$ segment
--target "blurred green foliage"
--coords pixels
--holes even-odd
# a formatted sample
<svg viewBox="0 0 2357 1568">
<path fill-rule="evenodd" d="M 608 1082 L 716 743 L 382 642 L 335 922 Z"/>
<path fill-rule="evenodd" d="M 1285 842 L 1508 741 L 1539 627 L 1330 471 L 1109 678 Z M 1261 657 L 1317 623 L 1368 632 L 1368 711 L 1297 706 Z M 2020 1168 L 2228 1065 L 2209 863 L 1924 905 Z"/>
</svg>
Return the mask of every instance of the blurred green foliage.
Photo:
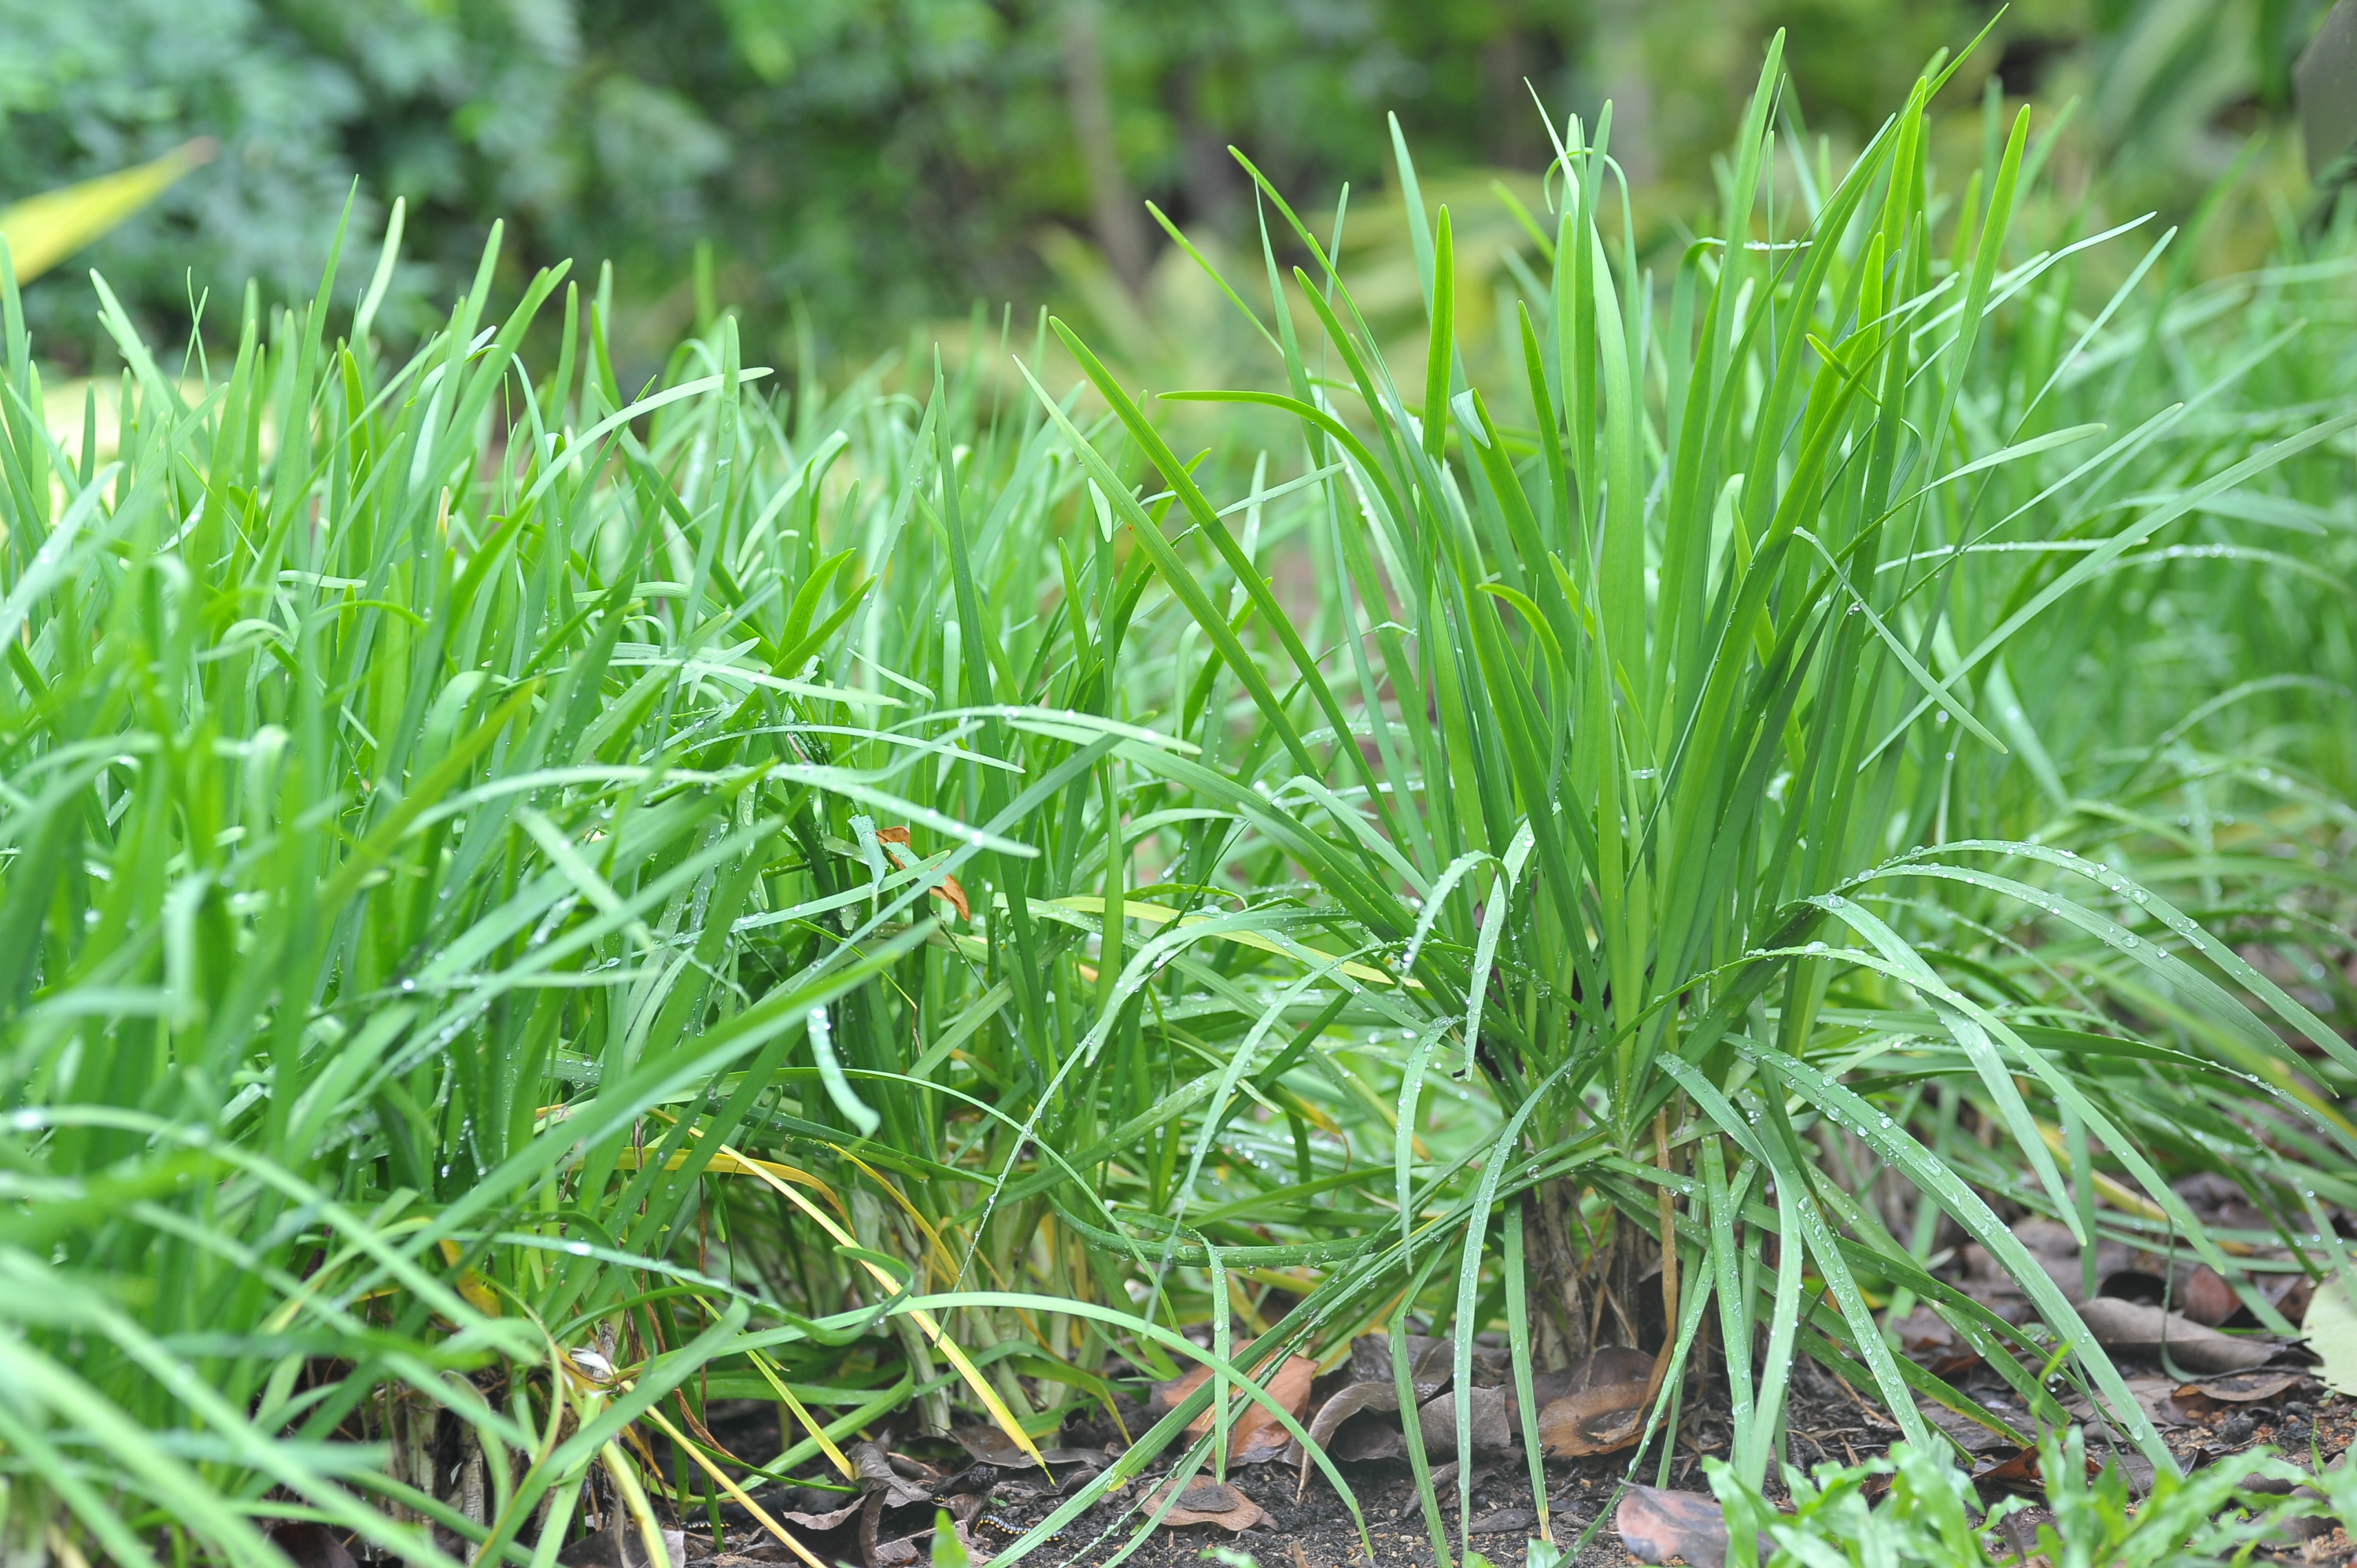
<svg viewBox="0 0 2357 1568">
<path fill-rule="evenodd" d="M 258 279 L 268 296 L 308 291 L 323 262 L 333 214 L 357 182 L 356 231 L 372 237 L 394 196 L 408 202 L 411 263 L 382 319 L 396 338 L 412 334 L 462 286 L 492 218 L 509 222 L 508 264 L 612 259 L 626 313 L 649 343 L 667 341 L 715 297 L 691 285 L 695 242 L 711 241 L 718 295 L 745 310 L 756 340 L 791 355 L 795 317 L 817 324 L 823 353 L 864 352 L 976 299 L 1028 306 L 1057 294 L 1053 236 L 1083 235 L 1133 287 L 1162 239 L 1142 214 L 1149 199 L 1194 232 L 1246 239 L 1252 213 L 1230 144 L 1303 196 L 1385 179 L 1382 114 L 1395 111 L 1426 167 L 1540 167 L 1546 143 L 1525 80 L 1558 116 L 1616 102 L 1615 144 L 1636 178 L 1710 195 L 1711 162 L 1770 29 L 1792 28 L 1789 56 L 1806 126 L 1851 145 L 1934 49 L 1969 41 L 1996 10 L 1973 0 L 0 0 L 0 201 L 128 165 L 202 134 L 221 137 L 226 155 L 85 256 L 159 329 L 184 320 L 194 293 Z M 2325 0 L 2022 0 L 1975 56 L 1953 103 L 1994 74 L 2008 96 L 2083 97 L 2078 147 L 2115 165 L 2139 201 L 2182 209 L 2284 105 L 2289 67 Z M 93 339 L 75 266 L 27 302 L 53 351 Z"/>
</svg>

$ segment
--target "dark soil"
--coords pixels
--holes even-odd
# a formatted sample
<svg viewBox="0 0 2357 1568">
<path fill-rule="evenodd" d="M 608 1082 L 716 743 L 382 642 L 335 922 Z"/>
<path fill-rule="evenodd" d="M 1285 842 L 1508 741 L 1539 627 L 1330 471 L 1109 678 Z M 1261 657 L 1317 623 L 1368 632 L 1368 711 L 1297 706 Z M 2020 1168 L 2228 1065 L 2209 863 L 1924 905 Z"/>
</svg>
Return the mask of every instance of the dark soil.
<svg viewBox="0 0 2357 1568">
<path fill-rule="evenodd" d="M 1253 1554 L 1265 1568 L 1336 1568 L 1370 1562 L 1348 1507 L 1320 1473 L 1297 1496 L 1297 1472 L 1279 1463 L 1230 1470 L 1228 1483 L 1269 1516 L 1266 1523 L 1233 1535 L 1215 1524 L 1161 1529 L 1124 1561 L 1146 1567 L 1196 1563 L 1211 1547 L 1225 1546 Z M 1407 1464 L 1386 1460 L 1343 1465 L 1374 1548 L 1373 1563 L 1407 1568 L 1433 1563 L 1430 1538 Z M 1518 1563 L 1537 1526 L 1526 1466 L 1516 1454 L 1476 1469 L 1472 1547 L 1500 1563 Z M 1152 1476 L 1100 1502 L 1030 1558 L 1043 1568 L 1097 1568 L 1120 1552 L 1152 1509 L 1138 1506 L 1156 1485 Z M 1621 1472 L 1598 1459 L 1577 1463 L 1549 1461 L 1547 1476 L 1552 1533 L 1568 1547 L 1612 1498 Z M 1053 1499 L 1019 1496 L 1032 1487 L 1006 1482 L 969 1529 L 980 1552 L 998 1552 L 1049 1511 Z M 771 1563 L 798 1561 L 745 1518 L 729 1531 L 730 1556 Z M 858 1565 L 862 1555 L 856 1528 L 848 1526 L 808 1541 L 822 1560 Z M 1630 1562 L 1608 1520 L 1576 1560 L 1579 1568 Z M 1461 1554 L 1453 1476 L 1440 1491 L 1452 1560 Z M 709 1547 L 691 1535 L 690 1563 Z"/>
<path fill-rule="evenodd" d="M 1430 1568 L 1434 1551 L 1407 1463 L 1385 1459 L 1340 1464 L 1364 1518 L 1372 1561 L 1347 1506 L 1320 1472 L 1302 1488 L 1296 1467 L 1284 1462 L 1231 1468 L 1227 1481 L 1268 1518 L 1234 1535 L 1212 1523 L 1161 1529 L 1124 1559 L 1146 1568 L 1191 1567 L 1217 1546 L 1251 1553 L 1264 1568 Z M 2299 1461 L 2332 1461 L 2357 1438 L 2357 1401 L 2327 1393 L 2310 1379 L 2257 1404 L 2164 1406 L 2160 1418 L 2170 1448 L 2189 1469 L 2266 1445 Z M 965 1471 L 938 1499 L 962 1519 L 976 1560 L 1000 1552 L 1093 1474 L 1087 1465 L 1057 1465 L 1060 1486 L 1050 1488 L 1036 1470 L 974 1465 L 949 1444 L 912 1442 L 904 1445 L 944 1470 Z M 1804 1466 L 1861 1462 L 1884 1451 L 1899 1432 L 1871 1403 L 1805 1360 L 1795 1366 L 1787 1434 L 1791 1458 Z M 1527 1463 L 1518 1452 L 1481 1455 L 1475 1471 L 1470 1542 L 1458 1537 L 1454 1466 L 1437 1476 L 1451 1560 L 1469 1547 L 1499 1563 L 1518 1563 L 1536 1525 Z M 1589 1529 L 1610 1508 L 1631 1455 L 1626 1453 L 1575 1461 L 1549 1460 L 1544 1465 L 1553 1536 L 1566 1548 L 1586 1536 L 1574 1568 L 1621 1567 L 1632 1562 L 1609 1518 Z M 1044 1568 L 1100 1568 L 1124 1551 L 1152 1509 L 1146 1500 L 1165 1473 L 1159 1467 L 1094 1507 L 1028 1558 Z M 1666 1479 L 1673 1489 L 1707 1492 L 1698 1458 L 1727 1452 L 1728 1431 L 1722 1398 L 1696 1387 L 1680 1423 L 1680 1445 Z M 738 1509 L 724 1508 L 726 1553 L 715 1555 L 709 1535 L 691 1528 L 688 1561 L 723 1568 L 801 1562 Z M 872 1568 L 923 1568 L 930 1558 L 931 1502 L 886 1514 Z M 855 1520 L 824 1534 L 798 1534 L 822 1562 L 859 1567 L 872 1559 Z M 756 1496 L 771 1511 L 820 1512 L 845 1500 L 840 1495 L 771 1487 Z M 1069 1450 L 1091 1444 L 1118 1447 L 1117 1433 L 1075 1423 L 1059 1439 Z M 1975 1455 L 1981 1468 L 1994 1468 L 2015 1451 L 1998 1445 Z M 1636 1477 L 1651 1484 L 1660 1476 L 1657 1445 Z"/>
</svg>

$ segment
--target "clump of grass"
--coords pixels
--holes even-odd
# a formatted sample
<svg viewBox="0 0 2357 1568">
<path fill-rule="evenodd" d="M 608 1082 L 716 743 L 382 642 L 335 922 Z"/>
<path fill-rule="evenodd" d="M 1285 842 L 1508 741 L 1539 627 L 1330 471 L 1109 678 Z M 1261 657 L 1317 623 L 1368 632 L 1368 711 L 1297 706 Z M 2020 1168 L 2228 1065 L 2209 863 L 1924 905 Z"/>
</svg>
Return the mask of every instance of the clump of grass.
<svg viewBox="0 0 2357 1568">
<path fill-rule="evenodd" d="M 2005 1423 L 1891 1350 L 1877 1309 L 1928 1303 L 2056 1424 L 2055 1370 L 2104 1400 L 2158 1466 L 2169 1456 L 1986 1189 L 2096 1236 L 2181 1243 L 2248 1287 L 2169 1185 L 2185 1168 L 2229 1168 L 2312 1244 L 2352 1190 L 2347 985 L 2313 978 L 2346 900 L 2349 470 L 2348 235 L 2259 277 L 2190 291 L 2141 227 L 2028 240 L 2011 220 L 2043 155 L 2025 116 L 1959 191 L 1927 159 L 1928 80 L 1845 173 L 1784 156 L 1771 52 L 1709 237 L 1655 281 L 1606 241 L 1609 124 L 1566 128 L 1504 381 L 1474 385 L 1456 336 L 1453 234 L 1398 158 L 1429 311 L 1423 363 L 1394 371 L 1352 304 L 1339 249 L 1263 184 L 1271 235 L 1251 317 L 1280 390 L 1192 393 L 1272 410 L 1282 446 L 1185 460 L 1112 371 L 1059 326 L 1094 393 L 999 401 L 976 377 L 768 397 L 726 317 L 635 396 L 611 372 L 606 295 L 545 273 L 495 315 L 497 234 L 446 328 L 398 364 L 370 336 L 396 233 L 353 320 L 242 304 L 234 354 L 165 366 L 97 285 L 124 361 L 117 452 L 60 449 L 8 285 L 0 582 L 0 940 L 8 1211 L 0 1217 L 0 1466 L 14 1542 L 274 1563 L 271 1521 L 313 1518 L 401 1558 L 545 1563 L 587 1519 L 651 1530 L 780 1477 L 847 1478 L 851 1436 L 905 1407 L 926 1433 L 974 1418 L 1027 1444 L 1135 1374 L 1216 1369 L 1035 1537 L 1161 1456 L 1203 1464 L 1275 1351 L 1453 1325 L 1461 1381 L 1477 1330 L 1505 1324 L 1528 1421 L 1532 1369 L 1586 1350 L 1604 1309 L 1642 1332 L 1636 1283 L 1660 1267 L 1656 1432 L 1715 1334 L 1733 1400 L 1736 1484 L 1768 1475 L 1795 1353 L 1844 1371 L 1928 1447 L 1917 1395 Z M 2052 1333 L 2004 1323 L 1931 1271 L 1948 1223 L 2013 1272 Z M 782 1451 L 731 1454 L 702 1424 L 716 1397 L 775 1402 Z M 554 367 L 518 360 L 535 321 L 562 310 Z"/>
<path fill-rule="evenodd" d="M 1794 165 L 1797 204 L 1779 207 L 1769 186 L 1777 77 L 1772 54 L 1733 159 L 1719 232 L 1681 258 L 1664 322 L 1648 307 L 1652 281 L 1603 242 L 1609 122 L 1562 143 L 1552 291 L 1522 311 L 1523 383 L 1510 392 L 1468 384 L 1453 340 L 1449 218 L 1416 236 L 1429 264 L 1430 338 L 1421 380 L 1394 379 L 1313 231 L 1262 188 L 1319 271 L 1269 296 L 1288 391 L 1232 394 L 1296 413 L 1311 461 L 1334 467 L 1329 525 L 1351 619 L 1337 652 L 1246 683 L 1299 772 L 1281 789 L 1341 830 L 1297 855 L 1364 944 L 1415 978 L 1400 1122 L 1436 1068 L 1483 1084 L 1506 1122 L 1454 1170 L 1394 1144 L 1402 1258 L 1453 1252 L 1458 1327 L 1479 1327 L 1490 1226 L 1502 1224 L 1506 1300 L 1535 1288 L 1540 1347 L 1578 1353 L 1604 1293 L 1658 1265 L 1667 1328 L 1656 1385 L 1671 1389 L 1714 1316 L 1723 1344 L 1767 1350 L 1730 1358 L 1736 1474 L 1756 1483 L 1774 1449 L 1792 1354 L 1804 1350 L 1876 1391 L 1913 1443 L 1932 1441 L 1917 1395 L 2003 1423 L 1892 1352 L 1867 1299 L 1896 1292 L 1936 1304 L 2045 1422 L 2062 1423 L 2039 1364 L 2064 1362 L 2157 1466 L 2171 1462 L 2108 1359 L 1995 1210 L 1913 1127 L 1951 1128 L 1964 1105 L 2029 1168 L 2008 1186 L 2090 1246 L 2107 1224 L 2169 1232 L 2246 1288 L 2147 1151 L 2234 1161 L 2330 1254 L 2318 1201 L 2351 1132 L 2330 1102 L 2357 1060 L 2343 1036 L 2123 865 L 2073 848 L 2142 839 L 2157 823 L 2095 790 L 2137 779 L 2094 745 L 2058 759 L 2041 719 L 2091 677 L 2168 705 L 2181 742 L 2197 705 L 2127 671 L 2082 672 L 2088 629 L 2040 626 L 2079 590 L 2180 561 L 2266 561 L 2242 543 L 2157 543 L 2187 519 L 2262 511 L 2303 467 L 2320 499 L 2357 419 L 2341 401 L 2228 420 L 2244 438 L 2220 444 L 2218 406 L 2297 334 L 2287 328 L 2206 374 L 2179 360 L 2176 402 L 2139 388 L 2190 302 L 2137 299 L 2162 236 L 2091 318 L 2072 317 L 2077 259 L 2138 224 L 2032 250 L 2009 230 L 2025 176 L 2043 159 L 2024 110 L 1943 226 L 1922 139 L 1932 78 L 1837 180 Z M 2061 1341 L 2029 1341 L 1923 1269 L 1942 1215 L 1998 1259 Z M 1339 790 L 1294 736 L 1309 714 L 1373 743 L 1343 750 Z M 2274 831 L 2319 849 L 2345 811 L 2303 778 L 2305 805 Z M 1174 472 L 1147 420 L 1074 344 L 1130 437 Z M 1912 1234 L 1895 1234 L 1841 1146 L 1903 1193 Z M 2216 693 L 2212 714 L 2284 682 L 2265 676 Z M 2256 1094 L 2302 1130 L 2237 1122 Z M 1173 478 L 1198 527 L 1219 541 L 1210 505 Z M 2160 1054 L 2158 1015 L 2197 1050 Z M 1782 1238 L 1770 1282 L 1756 1237 Z"/>
<path fill-rule="evenodd" d="M 2114 1563 L 2208 1565 L 2247 1561 L 2255 1546 L 2296 1540 L 2308 1520 L 2346 1518 L 2356 1500 L 2346 1468 L 2329 1471 L 2319 1479 L 2331 1495 L 2300 1484 L 2317 1478 L 2271 1455 L 2222 1463 L 2187 1477 L 2163 1473 L 2141 1494 L 2114 1462 L 2091 1473 L 2083 1433 L 2047 1433 L 2038 1449 L 2050 1519 L 2003 1523 L 2031 1510 L 2029 1500 L 2016 1496 L 1984 1512 L 1968 1479 L 1944 1455 L 1899 1444 L 1889 1457 L 1856 1466 L 1823 1465 L 1813 1477 L 1791 1471 L 1784 1489 L 1793 1507 L 1781 1511 L 1717 1461 L 1707 1462 L 1727 1511 L 1730 1538 L 1727 1555 L 1774 1568 L 1792 1568 L 1803 1563 L 1935 1566 L 2007 1557 Z"/>
</svg>

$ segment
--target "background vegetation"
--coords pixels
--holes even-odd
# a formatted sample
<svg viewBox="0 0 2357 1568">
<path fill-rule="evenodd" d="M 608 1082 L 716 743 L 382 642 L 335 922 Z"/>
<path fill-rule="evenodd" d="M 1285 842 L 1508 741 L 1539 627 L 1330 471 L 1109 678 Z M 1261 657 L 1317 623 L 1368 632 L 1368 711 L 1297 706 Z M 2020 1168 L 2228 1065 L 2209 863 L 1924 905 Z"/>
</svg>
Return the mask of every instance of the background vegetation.
<svg viewBox="0 0 2357 1568">
<path fill-rule="evenodd" d="M 190 285 L 232 291 L 253 274 L 272 298 L 299 298 L 320 275 L 328 213 L 359 178 L 358 227 L 371 232 L 393 198 L 406 200 L 410 240 L 380 319 L 404 343 L 424 335 L 465 285 L 490 220 L 507 221 L 501 278 L 511 288 L 554 260 L 618 263 L 617 345 L 641 371 L 711 313 L 694 285 L 695 244 L 711 243 L 717 294 L 740 311 L 757 360 L 793 367 L 800 320 L 827 365 L 896 345 L 910 323 L 963 316 L 970 304 L 1082 304 L 1085 266 L 1056 237 L 1082 235 L 1134 290 L 1167 246 L 1137 205 L 1151 199 L 1202 240 L 1250 242 L 1249 186 L 1223 150 L 1234 143 L 1286 188 L 1321 204 L 1347 179 L 1367 197 L 1392 179 L 1381 117 L 1396 111 L 1427 171 L 1538 168 L 1546 149 L 1523 80 L 1561 116 L 1616 101 L 1620 158 L 1648 200 L 1648 252 L 1716 194 L 1711 158 L 1726 145 L 1770 32 L 1789 25 L 1796 107 L 1841 150 L 1857 147 L 1935 48 L 1971 38 L 1997 9 L 1978 0 L 1583 0 L 1579 2 L 1374 0 L 701 0 L 659 7 L 589 0 L 108 0 L 69 5 L 4 0 L 0 22 L 0 201 L 128 166 L 199 135 L 219 138 L 223 155 L 81 260 L 104 271 L 136 319 L 157 331 L 186 318 Z M 2288 64 L 2325 8 L 2322 0 L 2017 0 L 1956 83 L 1954 104 L 1970 106 L 1990 75 L 2015 99 L 2083 102 L 2059 165 L 2111 169 L 2110 205 L 2178 219 L 2286 104 Z M 57 285 L 27 298 L 48 354 L 69 361 L 107 352 L 76 286 Z M 2263 199 L 2232 229 L 2272 232 Z"/>
<path fill-rule="evenodd" d="M 1148 1464 L 1222 1466 L 1286 1352 L 1337 1366 L 1387 1337 L 1397 1403 L 1430 1401 L 1408 1337 L 1433 1334 L 1455 1404 L 1404 1429 L 1437 1556 L 1464 1539 L 1472 1467 L 1436 1487 L 1426 1461 L 1472 1444 L 1475 1333 L 1495 1334 L 1534 1455 L 1536 1380 L 1609 1344 L 1652 1359 L 1631 1420 L 1711 1399 L 1738 1509 L 1773 1474 L 1798 1359 L 1840 1371 L 1928 1454 L 1939 1412 L 2019 1439 L 2102 1405 L 2122 1446 L 2176 1463 L 2019 1221 L 2147 1256 L 2186 1249 L 2272 1331 L 2282 1285 L 2350 1268 L 2337 1217 L 2357 1212 L 2352 912 L 2357 220 L 2224 135 L 2266 114 L 2290 11 L 2109 7 L 1918 80 L 1909 30 L 1820 18 L 1788 94 L 1781 46 L 1724 32 L 1556 35 L 1503 17 L 1265 11 L 1192 39 L 1116 12 L 726 10 L 638 36 L 573 11 L 189 12 L 182 55 L 56 15 L 27 35 L 63 40 L 9 131 L 71 163 L 76 124 L 179 138 L 202 95 L 236 88 L 314 140 L 239 139 L 115 240 L 124 281 L 0 286 L 0 1530 L 22 1555 L 279 1563 L 265 1531 L 323 1522 L 371 1554 L 546 1565 L 587 1522 L 651 1532 L 783 1482 L 877 1490 L 847 1445 L 888 1419 L 1018 1448 L 1102 1411 L 1138 1416 L 1135 1444 L 1017 1543 L 1029 1548 Z M 997 277 L 1062 293 L 1085 321 L 982 315 L 950 354 L 827 371 L 816 324 L 875 343 Z M 189 332 L 187 269 L 269 241 L 263 194 L 289 202 L 280 295 L 216 278 L 207 330 Z M 1539 119 L 1529 157 L 1494 141 L 1523 60 L 1635 120 Z M 1113 177 L 1183 208 L 1203 240 L 1125 263 Z M 1921 1303 L 1992 1376 L 1977 1395 L 1902 1353 L 1901 1307 Z M 355 164 L 421 180 L 405 236 L 373 209 L 326 228 Z M 724 1398 L 775 1408 L 775 1451 L 736 1451 L 706 1424 Z M 2069 121 L 1987 67 L 2113 83 Z M 1416 61 L 1434 161 L 1374 112 Z M 1270 161 L 1189 174 L 1189 116 Z M 743 146 L 798 125 L 814 154 L 767 170 Z M 1144 1412 L 1122 1400 L 1194 1364 L 1214 1375 Z M 1122 162 L 1088 166 L 1092 70 Z M 1691 78 L 1722 48 L 1749 80 L 1716 100 Z M 2240 1194 L 2235 1220 L 2191 1210 L 2198 1179 Z M 609 233 L 615 266 L 535 263 Z M 1962 1492 L 1921 1470 L 1933 1533 Z M 72 337 L 94 299 L 104 359 Z"/>
</svg>

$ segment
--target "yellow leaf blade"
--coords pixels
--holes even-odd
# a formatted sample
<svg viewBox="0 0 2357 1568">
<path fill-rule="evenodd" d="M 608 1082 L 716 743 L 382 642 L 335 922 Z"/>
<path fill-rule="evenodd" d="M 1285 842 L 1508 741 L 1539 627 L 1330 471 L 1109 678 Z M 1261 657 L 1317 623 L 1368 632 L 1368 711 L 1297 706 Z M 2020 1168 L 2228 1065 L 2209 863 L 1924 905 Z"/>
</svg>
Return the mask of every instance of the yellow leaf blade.
<svg viewBox="0 0 2357 1568">
<path fill-rule="evenodd" d="M 0 237 L 6 241 L 18 283 L 27 282 L 123 221 L 192 169 L 210 160 L 218 148 L 211 138 L 198 138 L 146 164 L 31 197 L 0 209 Z"/>
</svg>

